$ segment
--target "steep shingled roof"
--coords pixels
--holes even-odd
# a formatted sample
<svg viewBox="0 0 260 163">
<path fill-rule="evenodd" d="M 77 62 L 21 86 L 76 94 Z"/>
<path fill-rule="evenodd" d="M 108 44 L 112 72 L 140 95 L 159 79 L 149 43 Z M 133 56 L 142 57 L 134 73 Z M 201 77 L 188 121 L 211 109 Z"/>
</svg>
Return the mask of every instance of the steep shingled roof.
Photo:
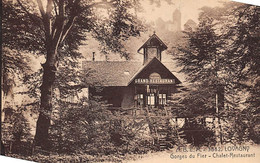
<svg viewBox="0 0 260 163">
<path fill-rule="evenodd" d="M 132 78 L 146 66 L 141 62 L 121 61 L 86 61 L 82 63 L 83 69 L 86 73 L 90 71 L 92 76 L 88 77 L 88 81 L 93 82 L 99 83 L 103 86 L 128 86 L 129 83 Z M 173 66 L 173 63 L 168 63 L 163 65 L 172 72 L 175 71 L 175 66 Z"/>
<path fill-rule="evenodd" d="M 91 71 L 91 78 L 87 79 L 92 81 L 90 82 L 100 82 L 101 85 L 106 86 L 127 86 L 132 76 L 138 71 L 141 66 L 142 68 L 142 62 L 138 62 L 120 61 L 85 61 L 87 62 L 83 62 L 83 70 L 87 72 L 87 71 Z"/>
</svg>

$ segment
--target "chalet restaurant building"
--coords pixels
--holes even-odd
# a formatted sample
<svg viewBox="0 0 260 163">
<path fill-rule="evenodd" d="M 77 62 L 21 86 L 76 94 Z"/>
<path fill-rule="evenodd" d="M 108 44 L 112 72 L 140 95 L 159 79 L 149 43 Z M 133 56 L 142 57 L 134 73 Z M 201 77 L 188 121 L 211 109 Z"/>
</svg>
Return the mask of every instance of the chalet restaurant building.
<svg viewBox="0 0 260 163">
<path fill-rule="evenodd" d="M 168 48 L 155 33 L 136 51 L 143 51 L 143 62 L 119 61 L 88 61 L 83 63 L 84 71 L 91 72 L 93 81 L 96 81 L 101 88 L 94 86 L 88 88 L 88 94 L 90 99 L 96 96 L 101 97 L 101 101 L 106 101 L 109 106 L 108 110 L 115 111 L 120 111 L 122 115 L 126 115 L 135 119 L 145 119 L 149 128 L 149 132 L 153 138 L 153 143 L 160 149 L 166 149 L 167 147 L 171 147 L 172 140 L 172 136 L 176 139 L 184 138 L 187 142 L 191 143 L 195 141 L 194 137 L 191 136 L 191 132 L 200 132 L 196 137 L 196 141 L 200 141 L 206 137 L 201 136 L 202 132 L 213 138 L 213 133 L 207 131 L 203 129 L 198 130 L 194 130 L 194 128 L 189 128 L 189 119 L 194 119 L 192 111 L 186 115 L 172 110 L 175 108 L 171 103 L 174 96 L 184 88 L 185 89 L 180 80 L 172 73 L 177 70 L 173 63 L 165 63 L 161 62 L 162 56 L 162 52 Z M 198 113 L 201 114 L 207 114 L 207 118 L 201 118 L 197 119 L 199 124 L 213 129 L 218 120 L 214 116 L 214 109 L 210 109 L 210 113 Z M 218 140 L 221 136 L 219 130 L 216 130 L 215 134 Z M 175 135 L 172 135 L 171 130 L 168 129 L 172 127 L 175 127 Z M 184 127 L 186 125 L 188 129 Z"/>
<path fill-rule="evenodd" d="M 114 108 L 140 108 L 145 107 L 158 108 L 162 108 L 167 105 L 172 95 L 177 92 L 178 87 L 180 87 L 181 81 L 171 72 L 174 71 L 174 65 L 171 63 L 164 64 L 161 62 L 162 56 L 162 52 L 168 48 L 155 33 L 136 51 L 143 51 L 143 62 L 119 61 L 89 61 L 83 62 L 83 69 L 87 72 L 91 72 L 93 77 L 91 80 L 97 81 L 98 85 L 102 86 L 102 89 L 97 89 L 97 87 L 89 87 L 88 95 L 95 96 L 100 96 L 103 100 L 107 102 L 111 109 Z"/>
</svg>

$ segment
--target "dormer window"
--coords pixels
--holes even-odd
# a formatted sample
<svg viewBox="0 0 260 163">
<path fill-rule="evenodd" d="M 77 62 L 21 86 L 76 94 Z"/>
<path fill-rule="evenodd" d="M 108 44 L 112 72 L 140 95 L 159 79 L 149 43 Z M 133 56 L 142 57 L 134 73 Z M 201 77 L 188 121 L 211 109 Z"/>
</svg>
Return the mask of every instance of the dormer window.
<svg viewBox="0 0 260 163">
<path fill-rule="evenodd" d="M 166 50 L 167 48 L 167 46 L 162 42 L 158 36 L 154 33 L 138 50 L 138 53 L 142 48 L 143 50 L 144 60 L 144 64 L 148 62 L 154 58 L 155 56 L 160 62 L 161 60 L 161 55 L 162 51 Z"/>
<path fill-rule="evenodd" d="M 147 48 L 147 54 L 148 60 L 152 60 L 154 57 L 158 57 L 157 54 L 157 48 L 155 47 L 149 47 L 151 48 Z"/>
</svg>

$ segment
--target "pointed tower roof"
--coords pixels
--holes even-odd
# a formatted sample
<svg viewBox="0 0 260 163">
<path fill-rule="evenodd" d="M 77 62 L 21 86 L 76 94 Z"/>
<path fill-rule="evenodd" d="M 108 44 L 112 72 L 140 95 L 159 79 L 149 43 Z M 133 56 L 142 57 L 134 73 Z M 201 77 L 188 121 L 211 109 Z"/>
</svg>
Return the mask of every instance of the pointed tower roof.
<svg viewBox="0 0 260 163">
<path fill-rule="evenodd" d="M 168 48 L 163 42 L 155 33 L 154 31 L 154 34 L 151 36 L 150 37 L 137 51 L 138 52 L 143 48 L 145 48 L 149 46 L 151 46 L 151 40 L 156 40 L 156 42 L 158 45 L 156 46 L 159 46 L 162 50 L 162 51 L 167 49 Z"/>
</svg>

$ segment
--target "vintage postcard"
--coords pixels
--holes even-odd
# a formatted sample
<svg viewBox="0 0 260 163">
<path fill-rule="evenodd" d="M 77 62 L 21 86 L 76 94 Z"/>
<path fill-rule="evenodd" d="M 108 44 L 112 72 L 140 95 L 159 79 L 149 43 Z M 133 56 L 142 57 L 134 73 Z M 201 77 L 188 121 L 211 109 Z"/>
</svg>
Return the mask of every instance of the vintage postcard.
<svg viewBox="0 0 260 163">
<path fill-rule="evenodd" d="M 253 163 L 260 162 L 260 47 L 260 6 L 227 0 L 2 0 L 2 18 L 1 119 L 1 155 L 0 160 L 7 158 L 38 162 L 128 162 L 132 163 L 151 162 L 248 162 Z"/>
</svg>

